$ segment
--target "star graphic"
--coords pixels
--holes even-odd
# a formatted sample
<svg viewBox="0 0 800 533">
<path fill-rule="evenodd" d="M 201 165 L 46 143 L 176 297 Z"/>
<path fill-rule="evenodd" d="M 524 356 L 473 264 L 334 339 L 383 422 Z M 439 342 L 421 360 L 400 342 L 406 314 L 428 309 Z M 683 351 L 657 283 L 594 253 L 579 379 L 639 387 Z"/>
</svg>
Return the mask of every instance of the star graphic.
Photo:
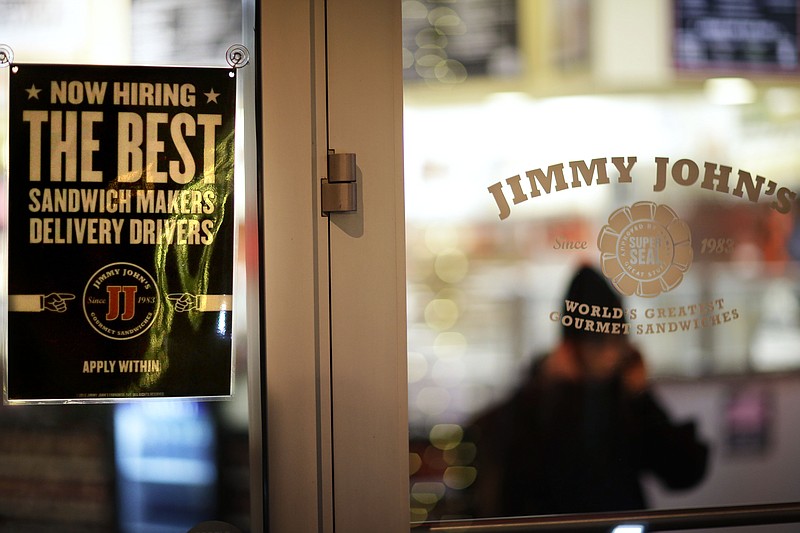
<svg viewBox="0 0 800 533">
<path fill-rule="evenodd" d="M 221 94 L 216 92 L 215 92 L 213 88 L 208 92 L 204 93 L 206 95 L 207 99 L 207 103 L 211 103 L 213 101 L 214 103 L 218 103 L 216 98 Z"/>
<path fill-rule="evenodd" d="M 41 92 L 41 89 L 37 89 L 33 83 L 30 89 L 25 89 L 28 94 L 28 99 L 32 99 L 33 98 L 38 100 L 39 98 L 39 92 Z"/>
</svg>

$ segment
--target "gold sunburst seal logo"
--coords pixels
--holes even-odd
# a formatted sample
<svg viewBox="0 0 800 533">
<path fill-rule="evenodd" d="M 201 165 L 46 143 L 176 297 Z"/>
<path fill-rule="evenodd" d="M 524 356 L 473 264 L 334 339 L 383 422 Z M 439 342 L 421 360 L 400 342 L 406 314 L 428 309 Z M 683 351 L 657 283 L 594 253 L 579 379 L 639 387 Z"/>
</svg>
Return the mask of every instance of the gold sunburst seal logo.
<svg viewBox="0 0 800 533">
<path fill-rule="evenodd" d="M 602 271 L 616 289 L 626 296 L 654 297 L 675 288 L 682 282 L 684 274 L 690 267 L 693 257 L 690 229 L 669 206 L 643 201 L 616 209 L 608 218 L 608 224 L 601 229 L 597 241 L 601 256 Z"/>
</svg>

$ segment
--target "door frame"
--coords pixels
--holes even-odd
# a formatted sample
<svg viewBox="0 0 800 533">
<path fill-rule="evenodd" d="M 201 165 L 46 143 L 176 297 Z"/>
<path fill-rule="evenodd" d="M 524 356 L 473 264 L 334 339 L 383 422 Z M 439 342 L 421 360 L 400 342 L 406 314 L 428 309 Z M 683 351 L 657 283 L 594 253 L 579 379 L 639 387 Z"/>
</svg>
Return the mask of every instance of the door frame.
<svg viewBox="0 0 800 533">
<path fill-rule="evenodd" d="M 265 528 L 275 531 L 312 532 L 407 531 L 409 526 L 404 224 L 402 149 L 401 11 L 399 2 L 263 0 L 257 8 L 259 65 L 257 105 L 262 137 L 258 140 L 261 218 L 262 363 L 264 368 L 266 492 Z M 357 213 L 322 215 L 319 183 L 325 175 L 328 149 L 357 153 L 359 209 Z"/>
</svg>

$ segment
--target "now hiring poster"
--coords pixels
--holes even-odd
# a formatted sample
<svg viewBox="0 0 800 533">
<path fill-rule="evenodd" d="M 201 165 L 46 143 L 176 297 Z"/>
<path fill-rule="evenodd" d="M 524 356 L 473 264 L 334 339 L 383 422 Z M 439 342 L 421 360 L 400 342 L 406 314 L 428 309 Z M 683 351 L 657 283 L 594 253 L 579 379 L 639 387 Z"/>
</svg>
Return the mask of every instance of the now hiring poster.
<svg viewBox="0 0 800 533">
<path fill-rule="evenodd" d="M 7 321 L 4 398 L 9 403 L 107 401 L 159 397 L 224 397 L 232 394 L 232 307 L 234 248 L 233 192 L 236 70 L 224 68 L 126 67 L 13 64 L 10 73 L 7 276 Z"/>
</svg>

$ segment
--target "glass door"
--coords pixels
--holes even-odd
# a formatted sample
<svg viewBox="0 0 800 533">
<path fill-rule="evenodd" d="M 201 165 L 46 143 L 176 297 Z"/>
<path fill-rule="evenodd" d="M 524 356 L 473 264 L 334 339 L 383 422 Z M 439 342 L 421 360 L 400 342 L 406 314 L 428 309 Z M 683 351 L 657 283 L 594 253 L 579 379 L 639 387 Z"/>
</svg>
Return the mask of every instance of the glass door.
<svg viewBox="0 0 800 533">
<path fill-rule="evenodd" d="M 251 314 L 257 284 L 246 278 L 246 243 L 258 224 L 250 217 L 255 209 L 244 202 L 247 189 L 254 187 L 253 114 L 244 112 L 253 108 L 254 72 L 240 70 L 237 103 L 236 189 L 238 198 L 235 215 L 237 230 L 234 326 L 235 357 L 234 396 L 229 400 L 216 402 L 186 401 L 143 401 L 88 405 L 0 405 L 0 529 L 4 531 L 139 532 L 184 532 L 204 522 L 225 523 L 230 531 L 260 531 L 263 511 L 261 464 L 251 459 L 251 445 L 261 448 L 259 343 L 257 334 L 258 314 Z M 200 2 L 134 0 L 110 1 L 45 1 L 1 2 L 0 35 L 7 58 L 19 63 L 126 65 L 227 66 L 226 50 L 234 44 L 254 50 L 254 2 L 234 0 L 211 0 Z M 8 147 L 8 68 L 0 68 L 3 89 L 0 93 L 0 173 L 6 187 Z M 6 205 L 0 209 L 0 231 L 5 232 Z"/>
<path fill-rule="evenodd" d="M 797 6 L 795 2 L 630 2 L 471 0 L 453 2 L 403 1 L 405 97 L 404 116 L 407 254 L 410 499 L 412 525 L 488 518 L 703 508 L 797 502 L 800 460 L 794 448 L 800 374 L 797 219 L 800 160 L 794 147 L 800 128 L 800 91 L 797 55 Z"/>
</svg>

